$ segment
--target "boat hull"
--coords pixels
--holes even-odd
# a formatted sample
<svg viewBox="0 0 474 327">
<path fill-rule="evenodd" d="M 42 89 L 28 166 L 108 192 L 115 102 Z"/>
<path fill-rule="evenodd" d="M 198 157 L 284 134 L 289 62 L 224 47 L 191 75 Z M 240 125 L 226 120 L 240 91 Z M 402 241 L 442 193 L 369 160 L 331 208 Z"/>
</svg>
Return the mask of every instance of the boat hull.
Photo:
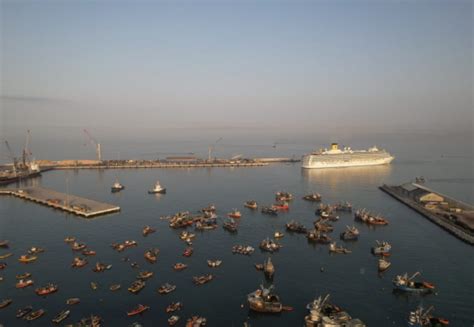
<svg viewBox="0 0 474 327">
<path fill-rule="evenodd" d="M 307 169 L 312 169 L 335 168 L 341 168 L 354 167 L 367 166 L 384 165 L 389 164 L 393 161 L 394 157 L 390 156 L 382 158 L 374 159 L 362 160 L 364 159 L 358 160 L 345 160 L 342 157 L 340 160 L 328 161 L 324 161 L 312 160 L 312 158 L 318 156 L 312 155 L 308 155 L 303 157 L 302 168 Z"/>
<path fill-rule="evenodd" d="M 165 194 L 166 192 L 166 187 L 165 189 L 159 190 L 149 190 L 148 193 L 151 194 Z"/>
</svg>

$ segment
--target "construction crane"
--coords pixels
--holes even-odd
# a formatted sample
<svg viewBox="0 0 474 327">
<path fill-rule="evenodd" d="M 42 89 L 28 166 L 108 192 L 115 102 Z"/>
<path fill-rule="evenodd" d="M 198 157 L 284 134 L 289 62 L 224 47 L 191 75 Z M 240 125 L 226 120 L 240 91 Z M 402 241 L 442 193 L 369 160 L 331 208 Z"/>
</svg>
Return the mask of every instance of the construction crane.
<svg viewBox="0 0 474 327">
<path fill-rule="evenodd" d="M 220 137 L 220 138 L 216 140 L 216 141 L 212 146 L 211 144 L 208 148 L 208 161 L 211 161 L 212 152 L 215 148 L 216 144 L 222 140 L 222 137 Z"/>
<path fill-rule="evenodd" d="M 14 153 L 11 148 L 7 140 L 5 140 L 5 144 L 9 152 L 10 156 L 13 161 L 13 170 L 16 175 L 17 172 L 17 166 L 18 164 L 17 159 L 14 154 Z"/>
<path fill-rule="evenodd" d="M 27 130 L 26 140 L 25 142 L 25 146 L 23 150 L 22 157 L 22 162 L 24 167 L 28 167 L 27 166 L 30 160 L 30 155 L 31 157 L 32 153 L 29 148 L 30 141 L 31 139 L 31 135 L 30 130 Z"/>
<path fill-rule="evenodd" d="M 96 150 L 97 159 L 98 161 L 102 161 L 101 146 L 99 142 L 85 129 L 83 130 L 86 135 L 87 136 L 90 143 L 95 146 Z"/>
</svg>

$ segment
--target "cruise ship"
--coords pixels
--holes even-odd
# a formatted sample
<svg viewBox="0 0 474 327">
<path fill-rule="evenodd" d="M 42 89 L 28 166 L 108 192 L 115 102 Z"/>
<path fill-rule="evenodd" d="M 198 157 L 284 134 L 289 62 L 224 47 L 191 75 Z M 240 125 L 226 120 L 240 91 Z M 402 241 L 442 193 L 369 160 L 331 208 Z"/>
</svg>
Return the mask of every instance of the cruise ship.
<svg viewBox="0 0 474 327">
<path fill-rule="evenodd" d="M 375 146 L 366 150 L 353 150 L 349 147 L 345 147 L 340 149 L 338 143 L 332 143 L 330 149 L 319 150 L 319 151 L 304 155 L 302 159 L 302 168 L 309 169 L 318 168 L 316 169 L 325 168 L 350 167 L 359 166 L 365 166 L 389 164 L 394 158 L 392 155 L 384 150 L 380 150 Z"/>
</svg>

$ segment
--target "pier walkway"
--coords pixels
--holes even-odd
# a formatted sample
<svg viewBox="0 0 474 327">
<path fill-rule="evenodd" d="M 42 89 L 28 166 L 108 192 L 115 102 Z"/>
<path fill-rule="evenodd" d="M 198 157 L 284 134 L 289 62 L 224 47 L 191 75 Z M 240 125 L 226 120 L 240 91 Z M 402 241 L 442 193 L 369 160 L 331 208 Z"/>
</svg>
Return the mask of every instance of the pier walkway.
<svg viewBox="0 0 474 327">
<path fill-rule="evenodd" d="M 100 202 L 69 194 L 58 192 L 53 190 L 40 187 L 27 187 L 19 189 L 0 189 L 0 195 L 11 195 L 26 200 L 31 201 L 70 213 L 87 218 L 93 217 L 106 214 L 120 211 L 120 207 L 105 203 Z"/>
</svg>

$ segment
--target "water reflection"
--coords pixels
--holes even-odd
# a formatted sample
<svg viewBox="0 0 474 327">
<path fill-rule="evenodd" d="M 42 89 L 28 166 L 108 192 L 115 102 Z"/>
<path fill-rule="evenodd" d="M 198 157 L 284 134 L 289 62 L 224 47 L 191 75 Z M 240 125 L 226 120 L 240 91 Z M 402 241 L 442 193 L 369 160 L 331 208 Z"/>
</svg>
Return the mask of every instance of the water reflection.
<svg viewBox="0 0 474 327">
<path fill-rule="evenodd" d="M 349 184 L 382 184 L 392 173 L 392 165 L 381 165 L 379 166 L 351 167 L 343 168 L 310 169 L 301 169 L 301 176 L 308 186 L 312 186 L 314 184 L 322 184 L 327 185 L 332 189 L 336 189 Z"/>
</svg>

